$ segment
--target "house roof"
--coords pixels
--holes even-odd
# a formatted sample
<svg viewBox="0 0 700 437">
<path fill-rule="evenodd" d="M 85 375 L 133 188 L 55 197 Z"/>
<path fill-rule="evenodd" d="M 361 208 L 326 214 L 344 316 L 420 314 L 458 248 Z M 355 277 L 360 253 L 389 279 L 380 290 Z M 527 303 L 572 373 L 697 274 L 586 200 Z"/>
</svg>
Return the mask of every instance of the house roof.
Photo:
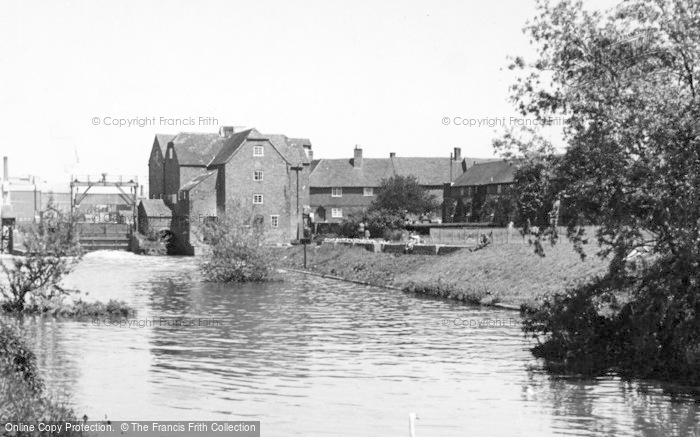
<svg viewBox="0 0 700 437">
<path fill-rule="evenodd" d="M 312 148 L 311 147 L 311 143 L 309 139 L 307 138 L 288 138 L 289 142 L 293 144 L 294 145 L 298 145 L 302 147 Z"/>
<path fill-rule="evenodd" d="M 219 134 L 201 133 L 179 133 L 170 141 L 173 145 L 178 161 L 180 165 L 201 166 L 207 166 L 222 148 L 225 141 Z"/>
<path fill-rule="evenodd" d="M 226 163 L 246 141 L 267 141 L 275 148 L 286 161 L 293 165 L 301 165 L 309 162 L 308 158 L 304 150 L 302 141 L 292 141 L 287 137 L 283 135 L 275 134 L 270 135 L 261 133 L 254 128 L 237 133 L 224 140 L 219 152 L 208 165 L 220 165 Z"/>
<path fill-rule="evenodd" d="M 472 186 L 509 183 L 513 182 L 516 169 L 516 166 L 509 162 L 505 161 L 496 161 L 492 162 L 478 163 L 470 168 L 454 182 L 453 186 Z"/>
<path fill-rule="evenodd" d="M 157 144 L 160 149 L 162 155 L 165 156 L 167 145 L 175 136 L 176 135 L 166 134 L 155 134 L 154 144 Z"/>
<path fill-rule="evenodd" d="M 441 185 L 456 179 L 463 173 L 462 161 L 455 161 L 447 157 L 435 158 L 407 157 L 392 157 L 391 160 L 393 164 L 395 174 L 400 175 L 412 175 L 416 177 L 420 185 L 432 186 Z"/>
<path fill-rule="evenodd" d="M 420 185 L 427 186 L 438 186 L 456 179 L 463 173 L 463 162 L 467 167 L 476 162 L 483 162 L 488 160 L 479 158 L 468 158 L 458 161 L 450 160 L 446 157 L 394 157 L 390 158 L 363 158 L 362 168 L 358 169 L 353 168 L 353 159 L 325 159 L 315 160 L 311 163 L 310 186 L 315 187 L 378 187 L 382 179 L 398 175 L 405 176 L 412 175 L 416 177 Z"/>
<path fill-rule="evenodd" d="M 303 143 L 299 141 L 295 141 L 283 135 L 268 135 L 269 140 L 271 143 L 286 160 L 292 165 L 299 165 L 308 164 L 309 162 L 308 156 L 304 150 Z"/>
<path fill-rule="evenodd" d="M 362 168 L 353 168 L 353 159 L 322 159 L 318 161 L 310 175 L 310 186 L 315 187 L 375 187 L 379 186 L 382 179 L 390 177 L 395 173 L 390 159 L 386 158 L 363 158 Z"/>
<path fill-rule="evenodd" d="M 197 176 L 182 186 L 180 190 L 188 191 L 192 189 L 211 176 L 218 172 L 215 170 L 211 170 L 203 173 Z"/>
<path fill-rule="evenodd" d="M 254 129 L 249 129 L 234 134 L 223 140 L 222 146 L 219 151 L 209 164 L 210 165 L 218 165 L 225 164 L 253 132 L 260 134 Z"/>
<path fill-rule="evenodd" d="M 172 212 L 162 199 L 141 199 L 140 204 L 143 208 L 147 217 L 172 217 Z"/>
</svg>

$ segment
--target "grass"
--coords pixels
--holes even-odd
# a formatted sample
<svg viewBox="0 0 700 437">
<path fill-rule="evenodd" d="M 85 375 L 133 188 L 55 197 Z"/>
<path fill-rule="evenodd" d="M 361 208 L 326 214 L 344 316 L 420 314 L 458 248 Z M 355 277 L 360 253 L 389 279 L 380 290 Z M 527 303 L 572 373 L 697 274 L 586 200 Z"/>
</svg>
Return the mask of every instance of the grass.
<svg viewBox="0 0 700 437">
<path fill-rule="evenodd" d="M 473 252 L 463 250 L 447 255 L 413 255 L 374 253 L 358 247 L 324 245 L 307 247 L 307 270 L 380 285 L 386 285 L 482 304 L 502 303 L 517 306 L 526 305 L 537 306 L 544 297 L 563 290 L 569 285 L 604 272 L 607 266 L 605 261 L 591 255 L 583 262 L 568 242 L 562 241 L 554 246 L 545 245 L 546 257 L 542 258 L 534 254 L 533 247 L 522 243 L 495 245 Z M 284 251 L 279 258 L 282 267 L 303 269 L 303 247 L 297 246 L 277 250 Z"/>
</svg>

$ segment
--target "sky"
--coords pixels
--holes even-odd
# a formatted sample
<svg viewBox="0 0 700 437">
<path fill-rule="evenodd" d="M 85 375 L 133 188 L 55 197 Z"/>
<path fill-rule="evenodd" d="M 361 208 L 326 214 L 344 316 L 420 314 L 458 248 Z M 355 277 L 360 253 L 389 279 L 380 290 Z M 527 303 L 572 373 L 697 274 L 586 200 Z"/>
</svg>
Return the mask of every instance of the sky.
<svg viewBox="0 0 700 437">
<path fill-rule="evenodd" d="M 508 101 L 508 87 L 514 80 L 506 56 L 534 54 L 521 28 L 535 14 L 534 0 L 279 1 L 275 0 L 119 1 L 0 1 L 0 121 L 3 131 L 1 154 L 10 158 L 10 175 L 31 174 L 50 182 L 67 182 L 72 174 L 138 175 L 143 181 L 148 172 L 148 159 L 155 133 L 217 132 L 220 125 L 254 127 L 264 133 L 310 138 L 316 158 L 350 158 L 355 144 L 363 148 L 365 157 L 412 156 L 448 156 L 454 147 L 461 147 L 463 157 L 493 157 L 492 140 L 498 136 L 501 126 L 464 126 L 471 119 L 500 119 L 518 116 Z M 589 9 L 613 7 L 613 0 L 585 0 Z M 556 143 L 558 132 L 548 133 Z"/>
</svg>

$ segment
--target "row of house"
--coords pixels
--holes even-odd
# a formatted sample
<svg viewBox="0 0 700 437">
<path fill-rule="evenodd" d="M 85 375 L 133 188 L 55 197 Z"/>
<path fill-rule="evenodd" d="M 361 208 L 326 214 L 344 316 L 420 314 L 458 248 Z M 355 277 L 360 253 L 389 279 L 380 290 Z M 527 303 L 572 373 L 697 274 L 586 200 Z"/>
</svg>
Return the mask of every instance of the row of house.
<svg viewBox="0 0 700 437">
<path fill-rule="evenodd" d="M 169 222 L 177 253 L 193 254 L 197 251 L 197 227 L 206 221 L 240 208 L 250 211 L 266 225 L 269 242 L 286 244 L 303 236 L 304 217 L 309 216 L 316 225 L 334 226 L 352 214 L 366 209 L 373 201 L 382 180 L 396 175 L 415 176 L 422 187 L 435 196 L 442 206 L 440 213 L 444 220 L 451 209 L 444 205 L 460 202 L 462 198 L 478 196 L 482 192 L 496 195 L 504 193 L 513 177 L 506 162 L 493 162 L 483 159 L 461 157 L 461 148 L 454 148 L 450 157 L 423 158 L 398 156 L 392 152 L 388 158 L 365 158 L 361 147 L 356 146 L 350 159 L 314 159 L 311 142 L 305 138 L 294 138 L 278 134 L 264 134 L 253 128 L 241 130 L 223 126 L 218 134 L 200 133 L 180 133 L 176 135 L 155 135 L 149 159 L 149 199 L 141 203 L 139 220 L 166 226 Z"/>
</svg>

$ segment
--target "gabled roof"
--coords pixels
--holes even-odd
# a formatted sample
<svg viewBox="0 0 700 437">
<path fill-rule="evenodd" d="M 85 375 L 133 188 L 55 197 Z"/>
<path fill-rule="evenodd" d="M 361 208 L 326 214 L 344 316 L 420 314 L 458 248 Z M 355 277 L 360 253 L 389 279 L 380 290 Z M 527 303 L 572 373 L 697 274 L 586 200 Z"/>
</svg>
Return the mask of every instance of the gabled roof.
<svg viewBox="0 0 700 437">
<path fill-rule="evenodd" d="M 362 168 L 358 169 L 353 168 L 353 159 L 327 159 L 315 160 L 311 163 L 310 186 L 315 187 L 378 187 L 382 179 L 398 175 L 405 176 L 411 175 L 416 177 L 420 185 L 427 186 L 438 186 L 456 179 L 463 174 L 463 160 L 451 160 L 447 157 L 394 157 L 390 158 L 363 158 Z M 488 160 L 479 158 L 464 158 L 464 165 L 469 166 L 476 162 L 483 162 Z"/>
<path fill-rule="evenodd" d="M 301 142 L 295 142 L 283 135 L 268 135 L 269 140 L 271 143 L 285 159 L 293 166 L 302 165 L 309 162 L 308 157 Z"/>
<path fill-rule="evenodd" d="M 179 133 L 170 141 L 173 145 L 179 164 L 187 166 L 204 166 L 208 165 L 221 149 L 224 143 L 224 138 L 217 134 L 203 133 Z"/>
<path fill-rule="evenodd" d="M 158 146 L 161 152 L 162 156 L 165 156 L 166 153 L 167 145 L 175 136 L 176 135 L 166 134 L 156 134 L 155 137 L 154 141 L 154 145 Z"/>
<path fill-rule="evenodd" d="M 140 204 L 143 208 L 147 217 L 172 217 L 172 212 L 164 202 L 162 199 L 141 199 Z"/>
<path fill-rule="evenodd" d="M 216 156 L 211 161 L 208 165 L 218 165 L 225 164 L 246 140 L 252 133 L 260 134 L 254 129 L 249 129 L 234 134 L 229 137 L 224 139 L 222 146 Z"/>
<path fill-rule="evenodd" d="M 195 187 L 208 178 L 218 172 L 215 170 L 211 170 L 203 173 L 197 176 L 182 186 L 180 190 L 188 191 Z"/>
<path fill-rule="evenodd" d="M 222 165 L 229 161 L 231 157 L 235 154 L 246 141 L 262 141 L 269 142 L 280 154 L 286 161 L 292 165 L 301 165 L 309 162 L 308 158 L 301 142 L 291 142 L 287 136 L 275 134 L 272 135 L 263 134 L 253 128 L 248 130 L 236 133 L 224 140 L 220 150 L 209 165 Z"/>
<path fill-rule="evenodd" d="M 494 161 L 496 162 L 477 163 L 470 168 L 454 182 L 453 186 L 473 186 L 510 183 L 514 182 L 514 176 L 517 169 L 515 165 L 506 161 Z"/>
</svg>

